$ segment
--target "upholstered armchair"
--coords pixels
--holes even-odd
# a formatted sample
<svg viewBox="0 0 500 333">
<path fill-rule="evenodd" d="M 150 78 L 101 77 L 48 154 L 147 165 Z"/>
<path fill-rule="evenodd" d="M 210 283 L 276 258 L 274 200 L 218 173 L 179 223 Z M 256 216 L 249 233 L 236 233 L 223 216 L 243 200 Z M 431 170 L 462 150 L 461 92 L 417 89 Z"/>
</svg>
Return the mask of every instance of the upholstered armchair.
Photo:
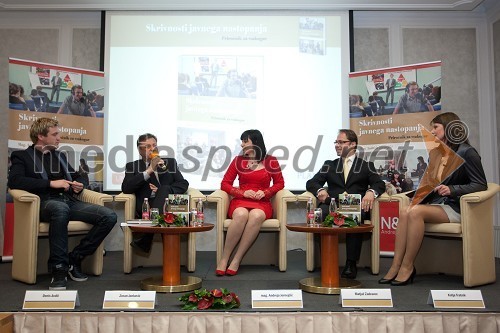
<svg viewBox="0 0 500 333">
<path fill-rule="evenodd" d="M 287 219 L 287 202 L 295 202 L 296 198 L 289 190 L 282 189 L 271 199 L 273 210 L 273 218 L 265 220 L 262 225 L 260 234 L 255 242 L 242 260 L 242 264 L 279 264 L 279 271 L 286 271 L 287 267 L 287 231 L 286 227 Z M 227 218 L 227 213 L 231 197 L 226 192 L 219 189 L 207 196 L 207 201 L 216 203 L 217 207 L 217 219 L 216 242 L 217 262 L 221 259 L 224 246 L 225 234 L 232 219 Z"/>
<path fill-rule="evenodd" d="M 36 195 L 23 190 L 8 189 L 14 200 L 14 240 L 12 270 L 12 278 L 30 284 L 35 284 L 37 273 L 48 272 L 47 262 L 49 255 L 48 235 L 49 229 L 49 223 L 41 221 L 39 217 L 40 207 L 40 198 Z M 103 267 L 103 253 L 104 245 L 102 242 L 93 255 L 86 257 L 82 263 L 82 268 L 84 272 L 96 275 L 101 275 Z M 92 227 L 92 225 L 79 221 L 70 221 L 68 227 L 68 242 L 69 248 L 74 247 L 79 241 Z M 100 193 L 85 189 L 82 193 L 80 197 L 82 201 L 103 206 L 113 201 L 113 196 Z"/>
<path fill-rule="evenodd" d="M 372 274 L 378 274 L 379 272 L 380 260 L 379 247 L 379 224 L 375 224 L 374 225 L 371 220 L 365 220 L 364 224 L 373 224 L 374 228 L 371 233 L 367 233 L 363 235 L 363 243 L 359 263 L 359 267 L 371 267 Z M 306 267 L 308 271 L 313 271 L 316 267 L 316 262 L 320 263 L 319 248 L 320 250 L 319 242 L 314 242 L 314 233 L 306 233 Z M 345 236 L 341 236 L 339 239 L 339 263 L 345 262 L 346 255 L 345 246 Z M 311 193 L 307 191 L 298 196 L 297 200 L 307 202 L 309 198 L 312 198 L 314 207 L 317 205 L 316 197 Z M 378 205 L 374 205 L 371 214 L 372 218 L 379 215 L 379 210 Z M 387 196 L 385 193 L 375 200 L 375 203 L 379 198 Z M 304 223 L 305 221 L 305 213 L 304 215 Z"/>
<path fill-rule="evenodd" d="M 415 262 L 415 266 L 419 274 L 440 273 L 463 276 L 464 287 L 473 287 L 494 282 L 496 278 L 495 269 L 493 217 L 496 197 L 500 187 L 494 183 L 488 183 L 488 190 L 471 193 L 461 196 L 460 200 L 461 214 L 461 223 L 425 223 L 425 236 Z M 399 201 L 400 211 L 407 208 L 411 201 L 406 195 L 399 194 L 391 197 L 383 197 L 379 202 L 394 200 Z M 378 225 L 378 214 L 374 223 Z"/>
<path fill-rule="evenodd" d="M 124 273 L 130 273 L 134 267 L 145 266 L 162 266 L 163 255 L 161 236 L 155 235 L 152 248 L 150 253 L 146 254 L 136 251 L 130 244 L 132 240 L 132 232 L 129 227 L 123 227 L 124 237 Z M 181 236 L 181 264 L 186 265 L 189 272 L 194 272 L 196 267 L 196 232 Z M 127 194 L 121 193 L 115 197 L 115 202 L 124 203 L 124 215 L 125 221 L 135 219 L 135 215 L 136 199 L 134 194 Z M 205 200 L 205 196 L 198 190 L 189 187 L 187 192 L 190 196 L 190 207 L 194 208 L 199 197 Z"/>
</svg>

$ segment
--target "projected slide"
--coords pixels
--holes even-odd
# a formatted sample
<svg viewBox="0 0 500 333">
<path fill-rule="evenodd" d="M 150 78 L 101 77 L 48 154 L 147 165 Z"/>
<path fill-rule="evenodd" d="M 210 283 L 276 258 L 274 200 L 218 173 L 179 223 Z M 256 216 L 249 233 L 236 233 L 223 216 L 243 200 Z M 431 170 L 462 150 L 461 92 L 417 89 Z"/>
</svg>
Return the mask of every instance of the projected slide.
<svg viewBox="0 0 500 333">
<path fill-rule="evenodd" d="M 313 13 L 272 15 L 212 14 L 199 15 L 172 13 L 139 13 L 108 12 L 106 23 L 106 67 L 108 96 L 105 141 L 106 159 L 105 190 L 120 190 L 126 162 L 140 158 L 134 144 L 139 135 L 148 132 L 157 135 L 161 156 L 176 157 L 181 170 L 191 186 L 203 190 L 219 189 L 221 179 L 232 158 L 240 153 L 240 136 L 243 131 L 253 128 L 258 129 L 263 133 L 268 151 L 280 160 L 287 188 L 301 190 L 305 188 L 305 183 L 321 166 L 324 160 L 336 158 L 333 143 L 339 128 L 346 127 L 347 120 L 343 114 L 347 94 L 348 50 L 347 13 Z"/>
</svg>

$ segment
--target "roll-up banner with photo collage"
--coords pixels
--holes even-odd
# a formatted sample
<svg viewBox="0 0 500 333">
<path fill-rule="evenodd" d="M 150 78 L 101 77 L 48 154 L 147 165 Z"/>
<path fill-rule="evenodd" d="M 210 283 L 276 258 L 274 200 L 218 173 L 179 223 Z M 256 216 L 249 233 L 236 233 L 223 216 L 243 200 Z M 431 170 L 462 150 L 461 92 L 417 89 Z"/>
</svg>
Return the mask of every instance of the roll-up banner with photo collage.
<svg viewBox="0 0 500 333">
<path fill-rule="evenodd" d="M 441 110 L 441 61 L 349 73 L 349 100 L 350 128 L 357 133 L 359 142 L 358 153 L 365 159 L 373 162 L 379 174 L 386 184 L 387 193 L 391 195 L 416 190 L 427 166 L 428 152 L 420 130 L 420 126 L 430 129 L 430 122 Z M 380 255 L 393 255 L 395 232 L 399 215 L 398 207 L 391 202 L 380 204 Z"/>
<path fill-rule="evenodd" d="M 28 148 L 32 143 L 29 136 L 29 129 L 34 120 L 43 117 L 56 118 L 60 122 L 61 138 L 59 150 L 66 152 L 71 165 L 89 180 L 88 188 L 97 191 L 102 191 L 103 148 L 104 108 L 104 72 L 63 66 L 13 58 L 9 58 L 9 103 L 8 107 L 9 117 L 8 163 L 10 168 L 10 156 L 13 151 Z M 14 213 L 12 198 L 7 193 L 5 221 L 3 226 L 4 245 L 1 259 L 12 257 L 12 244 Z M 81 86 L 84 94 L 78 101 L 72 93 L 72 87 Z M 82 105 L 77 111 L 71 103 Z"/>
</svg>

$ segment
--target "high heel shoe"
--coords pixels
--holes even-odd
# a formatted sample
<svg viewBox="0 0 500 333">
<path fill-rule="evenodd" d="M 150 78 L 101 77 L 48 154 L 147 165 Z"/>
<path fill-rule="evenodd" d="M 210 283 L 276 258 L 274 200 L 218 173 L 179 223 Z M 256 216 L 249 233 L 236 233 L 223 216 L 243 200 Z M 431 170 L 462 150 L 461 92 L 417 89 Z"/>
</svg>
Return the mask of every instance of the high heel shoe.
<svg viewBox="0 0 500 333">
<path fill-rule="evenodd" d="M 223 276 L 227 273 L 223 270 L 217 270 L 215 271 L 216 275 L 217 276 Z"/>
<path fill-rule="evenodd" d="M 379 279 L 378 283 L 381 284 L 391 284 L 391 282 L 395 280 L 396 276 L 392 277 L 394 278 L 388 279 L 385 278 Z"/>
<path fill-rule="evenodd" d="M 414 278 L 416 274 L 416 268 L 414 267 L 412 272 L 409 278 L 405 281 L 399 281 L 394 279 L 391 283 L 391 286 L 403 286 L 409 284 L 409 283 L 413 283 Z"/>
<path fill-rule="evenodd" d="M 226 275 L 233 276 L 237 274 L 238 270 L 235 270 L 227 269 L 225 272 Z"/>
</svg>

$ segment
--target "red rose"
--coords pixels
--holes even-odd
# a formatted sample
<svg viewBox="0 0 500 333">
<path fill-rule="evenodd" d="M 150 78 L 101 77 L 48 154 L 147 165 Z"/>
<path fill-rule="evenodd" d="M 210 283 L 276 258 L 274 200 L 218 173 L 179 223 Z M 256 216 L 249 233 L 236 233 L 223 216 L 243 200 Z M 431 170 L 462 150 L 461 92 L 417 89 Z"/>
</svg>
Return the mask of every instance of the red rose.
<svg viewBox="0 0 500 333">
<path fill-rule="evenodd" d="M 340 226 L 344 225 L 345 221 L 345 218 L 343 217 L 337 217 L 336 219 L 335 217 L 334 223 L 338 226 Z"/>
<path fill-rule="evenodd" d="M 240 305 L 240 301 L 238 296 L 233 292 L 230 293 L 230 294 L 236 302 L 239 306 Z"/>
<path fill-rule="evenodd" d="M 191 302 L 197 302 L 198 300 L 197 296 L 194 294 L 190 294 L 192 295 L 189 295 L 188 301 Z"/>
<path fill-rule="evenodd" d="M 212 290 L 211 292 L 213 296 L 219 298 L 220 296 L 221 298 L 223 294 L 221 290 L 217 289 Z"/>
<path fill-rule="evenodd" d="M 199 300 L 197 307 L 198 310 L 202 310 L 207 309 L 211 307 L 213 303 L 213 298 L 201 298 L 203 299 Z"/>
<path fill-rule="evenodd" d="M 223 298 L 224 303 L 228 304 L 232 302 L 233 300 L 233 296 L 231 294 L 227 294 L 229 295 L 223 296 L 222 300 Z"/>
<path fill-rule="evenodd" d="M 175 219 L 175 215 L 172 213 L 165 213 L 164 215 L 164 219 L 167 224 L 173 224 Z"/>
</svg>

